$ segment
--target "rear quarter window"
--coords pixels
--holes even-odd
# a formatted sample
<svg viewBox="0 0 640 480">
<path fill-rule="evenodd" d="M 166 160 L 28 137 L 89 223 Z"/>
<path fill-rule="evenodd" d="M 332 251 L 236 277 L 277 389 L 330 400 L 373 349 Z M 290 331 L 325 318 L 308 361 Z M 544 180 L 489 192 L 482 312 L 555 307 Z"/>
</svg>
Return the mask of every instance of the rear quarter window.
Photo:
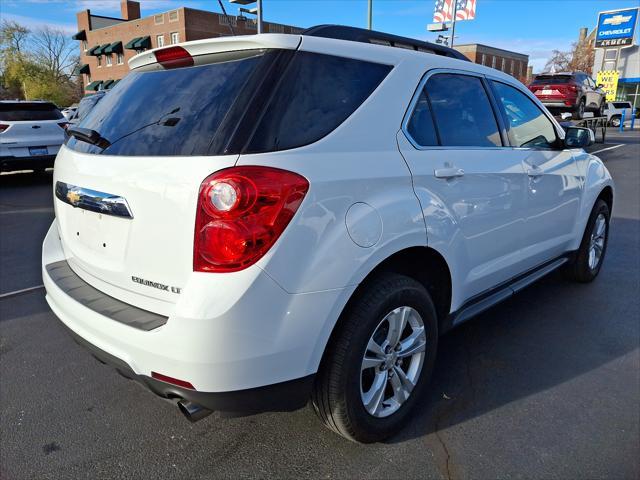
<svg viewBox="0 0 640 480">
<path fill-rule="evenodd" d="M 64 118 L 59 109 L 54 105 L 49 103 L 5 102 L 0 102 L 0 120 L 9 121 L 33 121 L 56 120 Z"/>
</svg>

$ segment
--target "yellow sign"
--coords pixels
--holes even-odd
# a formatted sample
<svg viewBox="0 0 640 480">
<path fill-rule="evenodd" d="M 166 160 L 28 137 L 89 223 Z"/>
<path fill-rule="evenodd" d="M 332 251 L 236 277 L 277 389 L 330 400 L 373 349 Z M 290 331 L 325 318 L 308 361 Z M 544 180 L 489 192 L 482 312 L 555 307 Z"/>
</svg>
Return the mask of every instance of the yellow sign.
<svg viewBox="0 0 640 480">
<path fill-rule="evenodd" d="M 603 85 L 603 89 L 606 93 L 606 101 L 614 101 L 616 97 L 617 85 L 618 87 L 619 72 L 616 70 L 605 70 L 597 72 L 596 85 Z"/>
</svg>

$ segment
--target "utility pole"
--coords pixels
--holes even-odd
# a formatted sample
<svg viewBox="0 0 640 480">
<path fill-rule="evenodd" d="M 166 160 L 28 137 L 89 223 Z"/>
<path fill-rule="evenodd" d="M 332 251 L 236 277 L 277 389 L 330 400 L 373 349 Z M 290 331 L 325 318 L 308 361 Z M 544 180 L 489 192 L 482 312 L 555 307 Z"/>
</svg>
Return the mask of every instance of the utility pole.
<svg viewBox="0 0 640 480">
<path fill-rule="evenodd" d="M 452 18 L 451 33 L 449 45 L 450 48 L 453 48 L 454 42 L 455 29 L 457 12 L 457 0 L 453 0 L 453 13 Z"/>
<path fill-rule="evenodd" d="M 250 5 L 256 3 L 256 8 L 250 9 L 246 9 L 240 8 L 240 13 L 248 13 L 256 15 L 257 32 L 258 34 L 263 33 L 263 17 L 262 0 L 229 0 L 231 4 L 246 5 Z"/>
<path fill-rule="evenodd" d="M 263 33 L 263 17 L 262 4 L 262 0 L 257 0 L 257 33 L 259 34 Z"/>
<path fill-rule="evenodd" d="M 372 21 L 373 5 L 373 0 L 368 0 L 368 30 L 372 30 Z"/>
</svg>

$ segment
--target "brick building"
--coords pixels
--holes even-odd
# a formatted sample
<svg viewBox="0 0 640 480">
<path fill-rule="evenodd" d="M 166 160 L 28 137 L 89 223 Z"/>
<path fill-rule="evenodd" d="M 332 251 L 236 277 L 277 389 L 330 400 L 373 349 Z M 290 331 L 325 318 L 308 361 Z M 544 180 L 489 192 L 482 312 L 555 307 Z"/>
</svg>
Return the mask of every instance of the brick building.
<svg viewBox="0 0 640 480">
<path fill-rule="evenodd" d="M 76 73 L 81 74 L 86 93 L 110 88 L 129 72 L 127 60 L 144 50 L 181 42 L 230 35 L 232 26 L 236 35 L 256 34 L 257 25 L 254 19 L 245 19 L 231 15 L 227 16 L 212 12 L 182 7 L 141 18 L 139 1 L 121 0 L 121 18 L 108 17 L 94 14 L 88 9 L 77 13 L 78 33 L 72 37 L 80 42 L 80 62 Z M 299 33 L 301 29 L 285 25 L 263 22 L 264 33 Z"/>
<path fill-rule="evenodd" d="M 498 69 L 513 76 L 524 83 L 527 83 L 528 69 L 528 55 L 497 48 L 481 44 L 460 44 L 453 47 L 475 63 Z"/>
</svg>

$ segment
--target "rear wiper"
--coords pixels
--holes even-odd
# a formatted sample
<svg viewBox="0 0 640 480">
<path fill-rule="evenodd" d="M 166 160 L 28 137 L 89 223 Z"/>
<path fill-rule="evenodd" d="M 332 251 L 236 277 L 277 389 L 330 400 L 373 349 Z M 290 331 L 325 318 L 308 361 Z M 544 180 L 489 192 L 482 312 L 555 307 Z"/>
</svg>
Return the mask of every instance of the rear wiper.
<svg viewBox="0 0 640 480">
<path fill-rule="evenodd" d="M 98 146 L 100 148 L 104 149 L 108 148 L 111 144 L 107 139 L 103 137 L 96 131 L 91 129 L 74 126 L 70 126 L 66 129 L 66 133 L 81 141 Z"/>
</svg>

